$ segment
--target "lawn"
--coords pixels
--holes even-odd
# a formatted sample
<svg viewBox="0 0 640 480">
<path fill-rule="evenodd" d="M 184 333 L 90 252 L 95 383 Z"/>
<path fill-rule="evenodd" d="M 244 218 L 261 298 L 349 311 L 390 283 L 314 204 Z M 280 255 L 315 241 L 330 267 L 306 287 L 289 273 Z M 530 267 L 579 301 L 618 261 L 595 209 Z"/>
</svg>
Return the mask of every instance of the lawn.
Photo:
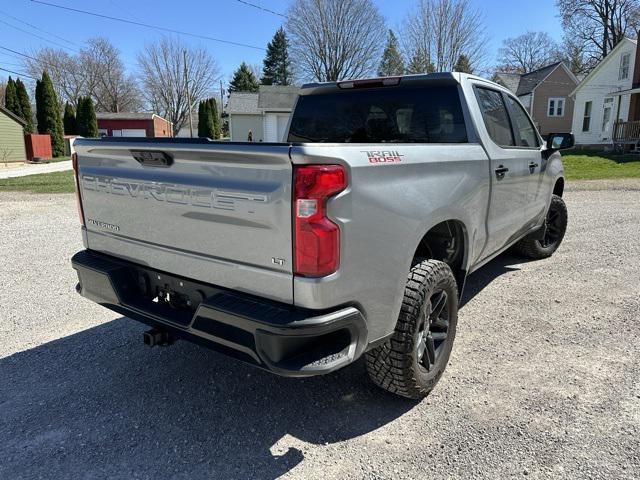
<svg viewBox="0 0 640 480">
<path fill-rule="evenodd" d="M 75 183 L 72 169 L 68 171 L 57 172 L 24 176 L 20 177 L 5 179 L 0 179 L 0 191 L 27 191 L 35 193 L 73 193 L 75 190 Z"/>
<path fill-rule="evenodd" d="M 562 158 L 565 169 L 565 175 L 568 180 L 584 180 L 622 178 L 640 178 L 640 157 L 635 155 L 623 155 L 600 152 L 572 150 L 564 153 Z M 8 179 L 0 179 L 0 191 L 28 191 L 36 193 L 73 193 L 75 188 L 73 175 L 73 171 L 69 171 L 40 174 Z"/>
<path fill-rule="evenodd" d="M 624 178 L 640 178 L 640 156 L 628 154 L 624 155 L 598 151 L 583 151 L 573 150 L 571 151 L 563 152 L 562 158 L 565 170 L 565 175 L 568 180 L 584 180 L 601 179 Z"/>
</svg>

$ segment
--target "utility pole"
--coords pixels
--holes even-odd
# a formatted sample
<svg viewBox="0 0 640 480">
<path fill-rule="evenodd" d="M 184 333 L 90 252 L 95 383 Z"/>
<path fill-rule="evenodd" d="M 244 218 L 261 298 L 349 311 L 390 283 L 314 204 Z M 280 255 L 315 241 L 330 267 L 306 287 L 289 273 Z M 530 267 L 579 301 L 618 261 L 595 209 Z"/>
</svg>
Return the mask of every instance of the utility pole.
<svg viewBox="0 0 640 480">
<path fill-rule="evenodd" d="M 187 100 L 188 106 L 189 126 L 190 138 L 193 138 L 193 128 L 192 115 L 191 100 L 190 96 L 188 75 L 187 60 L 187 50 L 183 50 L 184 64 L 184 73 L 186 93 Z"/>
<path fill-rule="evenodd" d="M 224 111 L 224 92 L 222 80 L 220 80 L 220 100 L 221 98 L 220 109 L 219 127 L 221 135 L 221 136 L 225 136 L 222 134 L 223 130 L 223 125 L 224 117 L 223 119 Z"/>
</svg>

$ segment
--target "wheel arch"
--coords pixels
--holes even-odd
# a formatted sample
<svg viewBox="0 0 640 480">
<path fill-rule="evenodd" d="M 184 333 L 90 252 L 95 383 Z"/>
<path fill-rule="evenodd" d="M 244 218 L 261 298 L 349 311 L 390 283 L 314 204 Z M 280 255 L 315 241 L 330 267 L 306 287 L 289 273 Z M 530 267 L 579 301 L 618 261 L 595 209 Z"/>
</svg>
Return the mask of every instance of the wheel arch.
<svg viewBox="0 0 640 480">
<path fill-rule="evenodd" d="M 563 177 L 558 177 L 555 182 L 553 189 L 553 194 L 558 195 L 556 196 L 562 197 L 564 191 L 565 181 Z"/>
<path fill-rule="evenodd" d="M 418 259 L 431 259 L 443 261 L 449 265 L 455 276 L 458 286 L 459 297 L 461 297 L 468 269 L 469 245 L 469 239 L 468 230 L 465 224 L 461 219 L 451 218 L 439 222 L 431 226 L 421 237 L 414 251 L 412 258 L 412 264 Z"/>
</svg>

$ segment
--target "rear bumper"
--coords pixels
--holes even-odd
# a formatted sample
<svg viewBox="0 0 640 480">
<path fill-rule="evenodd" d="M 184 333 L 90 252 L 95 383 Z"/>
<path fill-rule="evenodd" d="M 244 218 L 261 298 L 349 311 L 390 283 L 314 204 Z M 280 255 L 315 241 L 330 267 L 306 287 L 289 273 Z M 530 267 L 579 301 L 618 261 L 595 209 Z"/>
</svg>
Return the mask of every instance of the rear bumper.
<svg viewBox="0 0 640 480">
<path fill-rule="evenodd" d="M 177 337 L 192 341 L 278 374 L 288 376 L 307 376 L 325 374 L 351 363 L 361 355 L 365 348 L 367 340 L 366 323 L 360 311 L 353 307 L 345 307 L 334 310 L 308 310 L 197 282 L 158 271 L 133 263 L 85 249 L 73 256 L 72 265 L 77 272 L 79 280 L 77 290 L 81 295 L 123 315 L 169 332 Z M 174 298 L 171 304 L 157 299 L 159 291 L 163 298 Z"/>
</svg>

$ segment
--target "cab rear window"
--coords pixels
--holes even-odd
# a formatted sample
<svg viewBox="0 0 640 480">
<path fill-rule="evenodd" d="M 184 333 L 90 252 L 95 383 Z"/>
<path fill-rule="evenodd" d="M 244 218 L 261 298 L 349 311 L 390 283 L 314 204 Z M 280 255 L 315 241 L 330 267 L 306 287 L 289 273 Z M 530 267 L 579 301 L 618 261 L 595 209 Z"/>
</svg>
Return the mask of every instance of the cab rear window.
<svg viewBox="0 0 640 480">
<path fill-rule="evenodd" d="M 387 87 L 338 91 L 333 93 L 301 96 L 298 100 L 289 131 L 288 142 L 364 143 L 467 143 L 467 134 L 457 86 L 435 86 L 433 87 Z"/>
</svg>

